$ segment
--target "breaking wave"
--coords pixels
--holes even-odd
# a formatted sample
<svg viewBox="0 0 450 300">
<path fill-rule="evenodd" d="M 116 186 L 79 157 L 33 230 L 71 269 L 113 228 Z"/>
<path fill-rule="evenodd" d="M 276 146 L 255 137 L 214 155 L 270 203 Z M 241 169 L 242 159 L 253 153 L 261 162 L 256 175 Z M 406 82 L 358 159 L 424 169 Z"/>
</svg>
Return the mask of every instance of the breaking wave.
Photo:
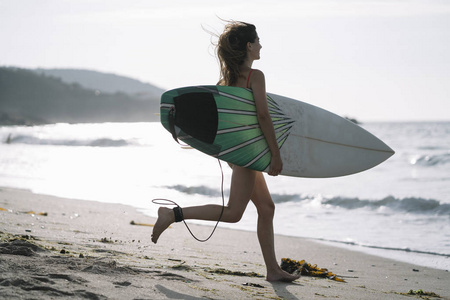
<svg viewBox="0 0 450 300">
<path fill-rule="evenodd" d="M 410 162 L 413 165 L 423 166 L 427 167 L 440 165 L 444 165 L 450 163 L 450 152 L 448 153 L 439 154 L 433 155 L 422 155 L 418 157 L 411 159 Z"/>
<path fill-rule="evenodd" d="M 450 204 L 440 203 L 440 201 L 432 199 L 426 199 L 418 197 L 409 197 L 400 199 L 392 196 L 388 196 L 380 200 L 367 200 L 356 198 L 335 197 L 322 200 L 322 204 L 348 209 L 353 209 L 366 208 L 374 210 L 385 207 L 396 211 L 406 213 L 446 215 L 450 215 Z"/>
<path fill-rule="evenodd" d="M 126 140 L 122 139 L 118 139 L 102 138 L 81 140 L 79 139 L 62 139 L 40 138 L 35 136 L 27 135 L 17 135 L 12 137 L 8 137 L 5 143 L 12 144 L 18 144 L 41 145 L 45 145 L 68 146 L 79 146 L 102 147 L 119 147 L 128 146 L 133 144 Z"/>
<path fill-rule="evenodd" d="M 329 208 L 339 208 L 351 210 L 358 209 L 362 209 L 377 210 L 383 208 L 388 208 L 394 211 L 402 213 L 423 214 L 442 215 L 446 215 L 450 216 L 450 204 L 444 203 L 434 199 L 427 199 L 416 197 L 397 198 L 389 196 L 379 200 L 367 200 L 358 198 L 340 197 L 329 197 L 313 196 L 294 194 L 281 194 L 271 193 L 272 198 L 275 203 L 299 202 L 308 203 L 313 202 L 318 202 L 323 206 Z M 166 186 L 165 188 L 173 189 L 188 195 L 196 194 L 211 197 L 217 197 L 221 195 L 220 190 L 204 186 L 196 186 L 175 185 L 171 186 Z"/>
<path fill-rule="evenodd" d="M 212 197 L 216 197 L 221 195 L 221 193 L 219 190 L 210 188 L 202 185 L 203 186 L 190 186 L 178 185 L 175 185 L 171 186 L 165 186 L 165 188 L 172 189 L 180 192 L 186 194 L 190 195 L 195 194 Z"/>
</svg>

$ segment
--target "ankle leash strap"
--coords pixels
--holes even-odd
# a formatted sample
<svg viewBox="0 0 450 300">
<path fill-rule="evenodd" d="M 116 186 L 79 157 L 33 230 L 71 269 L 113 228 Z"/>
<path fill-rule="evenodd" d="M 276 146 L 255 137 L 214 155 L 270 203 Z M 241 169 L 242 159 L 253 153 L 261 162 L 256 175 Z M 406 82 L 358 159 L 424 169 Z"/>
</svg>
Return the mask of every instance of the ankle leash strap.
<svg viewBox="0 0 450 300">
<path fill-rule="evenodd" d="M 175 222 L 180 222 L 184 220 L 183 211 L 182 213 L 182 208 L 179 206 L 177 206 L 173 208 L 174 213 L 175 217 Z"/>
</svg>

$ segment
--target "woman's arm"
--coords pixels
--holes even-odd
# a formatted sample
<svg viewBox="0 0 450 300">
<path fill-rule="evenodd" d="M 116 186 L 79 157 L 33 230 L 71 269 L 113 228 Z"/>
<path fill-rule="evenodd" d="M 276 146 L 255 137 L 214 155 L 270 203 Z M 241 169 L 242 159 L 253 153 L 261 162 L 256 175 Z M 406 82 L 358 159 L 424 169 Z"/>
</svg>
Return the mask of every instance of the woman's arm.
<svg viewBox="0 0 450 300">
<path fill-rule="evenodd" d="M 265 78 L 263 73 L 259 70 L 254 69 L 252 74 L 252 78 L 250 86 L 253 92 L 255 104 L 256 104 L 257 117 L 262 131 L 265 137 L 272 155 L 270 167 L 268 174 L 275 176 L 279 174 L 282 171 L 283 165 L 280 154 L 274 128 L 269 112 L 267 102 L 267 98 L 265 84 Z"/>
</svg>

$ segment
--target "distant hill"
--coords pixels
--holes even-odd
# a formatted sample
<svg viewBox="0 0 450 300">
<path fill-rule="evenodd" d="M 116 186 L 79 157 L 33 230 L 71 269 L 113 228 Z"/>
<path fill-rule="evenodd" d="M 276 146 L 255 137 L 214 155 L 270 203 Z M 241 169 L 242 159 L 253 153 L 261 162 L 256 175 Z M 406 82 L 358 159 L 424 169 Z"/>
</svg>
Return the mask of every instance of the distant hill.
<svg viewBox="0 0 450 300">
<path fill-rule="evenodd" d="M 160 97 L 164 90 L 148 83 L 144 83 L 138 80 L 127 77 L 114 74 L 98 72 L 97 71 L 77 69 L 35 69 L 37 73 L 43 74 L 59 78 L 66 83 L 77 83 L 86 88 L 100 91 L 104 93 L 115 93 L 120 92 L 143 98 Z"/>
<path fill-rule="evenodd" d="M 123 92 L 107 93 L 98 88 L 86 88 L 78 83 L 68 83 L 59 78 L 25 69 L 0 67 L 0 124 L 8 125 L 15 124 L 34 124 L 64 122 L 73 123 L 100 122 L 127 122 L 158 121 L 159 117 L 154 114 L 159 112 L 159 95 L 155 87 L 155 94 L 150 95 L 150 90 L 140 90 L 147 96 L 128 94 Z M 107 73 L 105 77 L 112 78 Z"/>
</svg>

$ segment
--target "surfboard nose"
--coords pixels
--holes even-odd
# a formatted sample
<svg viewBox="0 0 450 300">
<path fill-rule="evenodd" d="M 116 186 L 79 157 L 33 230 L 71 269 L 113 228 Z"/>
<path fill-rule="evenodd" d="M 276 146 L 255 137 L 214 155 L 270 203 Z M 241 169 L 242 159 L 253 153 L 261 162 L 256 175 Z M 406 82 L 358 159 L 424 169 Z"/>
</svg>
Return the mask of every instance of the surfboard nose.
<svg viewBox="0 0 450 300">
<path fill-rule="evenodd" d="M 380 150 L 386 153 L 387 157 L 386 160 L 395 154 L 395 150 L 394 150 L 384 142 L 380 139 L 375 136 L 374 137 L 379 140 L 379 145 L 382 146 Z"/>
</svg>

